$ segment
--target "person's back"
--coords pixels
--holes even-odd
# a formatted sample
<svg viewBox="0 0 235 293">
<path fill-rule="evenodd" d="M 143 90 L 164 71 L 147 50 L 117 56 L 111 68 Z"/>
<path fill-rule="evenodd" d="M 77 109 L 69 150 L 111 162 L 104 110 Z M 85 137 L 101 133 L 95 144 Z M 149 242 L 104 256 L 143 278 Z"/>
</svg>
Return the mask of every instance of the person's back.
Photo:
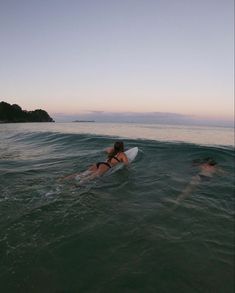
<svg viewBox="0 0 235 293">
<path fill-rule="evenodd" d="M 106 150 L 108 153 L 108 157 L 107 162 L 112 166 L 114 166 L 118 164 L 119 163 L 124 163 L 126 166 L 128 163 L 128 159 L 125 153 L 124 152 L 124 147 L 123 142 L 119 141 L 117 141 L 116 143 L 115 141 L 114 147 Z"/>
<path fill-rule="evenodd" d="M 212 177 L 213 175 L 217 170 L 215 164 L 211 164 L 206 162 L 207 163 L 204 163 L 199 166 L 200 170 L 200 173 L 198 175 L 202 177 L 202 176 L 207 177 Z"/>
</svg>

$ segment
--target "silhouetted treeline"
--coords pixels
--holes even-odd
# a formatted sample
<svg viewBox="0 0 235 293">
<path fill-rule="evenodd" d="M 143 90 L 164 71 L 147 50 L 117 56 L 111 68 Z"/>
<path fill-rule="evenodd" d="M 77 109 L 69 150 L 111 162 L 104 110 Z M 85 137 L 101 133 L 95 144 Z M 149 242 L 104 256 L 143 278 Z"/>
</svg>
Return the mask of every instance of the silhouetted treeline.
<svg viewBox="0 0 235 293">
<path fill-rule="evenodd" d="M 22 109 L 19 105 L 15 104 L 11 105 L 3 101 L 1 102 L 0 103 L 0 122 L 4 123 L 11 122 L 54 122 L 52 118 L 50 117 L 46 111 L 39 109 L 33 111 L 29 111 L 23 110 Z"/>
</svg>

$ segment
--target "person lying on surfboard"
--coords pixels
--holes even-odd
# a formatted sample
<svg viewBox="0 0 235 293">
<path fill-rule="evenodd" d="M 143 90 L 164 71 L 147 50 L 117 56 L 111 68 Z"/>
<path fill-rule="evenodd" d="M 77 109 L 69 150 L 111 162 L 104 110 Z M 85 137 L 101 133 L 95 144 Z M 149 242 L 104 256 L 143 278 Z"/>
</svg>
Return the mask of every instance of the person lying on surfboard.
<svg viewBox="0 0 235 293">
<path fill-rule="evenodd" d="M 67 176 L 62 179 L 72 179 L 78 177 L 76 176 L 86 177 L 90 179 L 100 176 L 107 172 L 110 169 L 116 165 L 120 163 L 124 163 L 124 165 L 128 165 L 129 163 L 128 159 L 125 153 L 124 152 L 124 143 L 121 141 L 116 141 L 113 147 L 110 147 L 104 150 L 108 153 L 108 156 L 106 161 L 104 161 L 98 162 L 90 167 L 88 170 L 82 173 L 78 173 Z"/>
</svg>

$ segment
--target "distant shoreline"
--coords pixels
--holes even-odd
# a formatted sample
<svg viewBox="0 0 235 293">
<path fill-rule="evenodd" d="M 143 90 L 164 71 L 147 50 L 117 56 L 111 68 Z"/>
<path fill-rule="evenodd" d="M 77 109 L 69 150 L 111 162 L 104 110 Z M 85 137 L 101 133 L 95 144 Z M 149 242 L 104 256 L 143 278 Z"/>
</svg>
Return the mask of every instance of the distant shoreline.
<svg viewBox="0 0 235 293">
<path fill-rule="evenodd" d="M 0 121 L 0 124 L 14 124 L 25 123 L 23 124 L 30 123 L 36 123 L 34 124 L 39 123 L 55 123 L 55 121 Z"/>
<path fill-rule="evenodd" d="M 54 122 L 54 121 L 45 110 L 39 109 L 34 110 L 32 111 L 22 110 L 22 109 L 19 105 L 15 104 L 10 104 L 6 102 L 2 101 L 0 103 L 0 123 L 21 123 L 30 122 L 28 123 L 35 122 Z"/>
<path fill-rule="evenodd" d="M 76 120 L 71 122 L 82 123 L 86 122 L 93 123 L 96 121 L 92 120 Z"/>
</svg>

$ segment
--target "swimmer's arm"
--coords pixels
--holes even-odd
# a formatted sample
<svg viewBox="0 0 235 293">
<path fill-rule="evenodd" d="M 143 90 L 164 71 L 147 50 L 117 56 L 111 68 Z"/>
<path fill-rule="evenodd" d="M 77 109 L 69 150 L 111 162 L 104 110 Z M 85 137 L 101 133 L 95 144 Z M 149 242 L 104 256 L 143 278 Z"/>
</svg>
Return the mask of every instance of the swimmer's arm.
<svg viewBox="0 0 235 293">
<path fill-rule="evenodd" d="M 129 165 L 129 161 L 125 153 L 123 153 L 121 158 L 123 163 L 124 163 L 124 165 L 128 166 Z"/>
</svg>

